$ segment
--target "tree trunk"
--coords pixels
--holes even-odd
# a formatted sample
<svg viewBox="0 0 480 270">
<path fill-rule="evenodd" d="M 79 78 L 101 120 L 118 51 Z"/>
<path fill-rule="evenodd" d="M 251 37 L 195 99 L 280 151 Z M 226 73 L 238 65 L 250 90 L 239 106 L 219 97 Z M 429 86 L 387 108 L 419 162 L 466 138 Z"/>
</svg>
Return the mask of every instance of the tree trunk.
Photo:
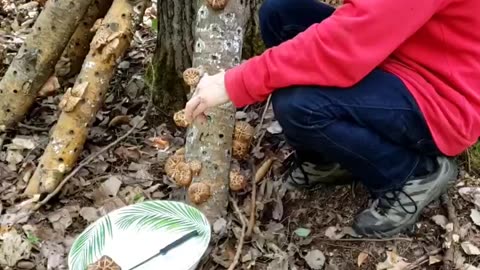
<svg viewBox="0 0 480 270">
<path fill-rule="evenodd" d="M 212 224 L 217 219 L 225 215 L 228 202 L 229 182 L 229 176 L 232 151 L 232 140 L 235 121 L 235 107 L 230 103 L 210 109 L 206 112 L 209 120 L 202 125 L 196 121 L 190 126 L 187 132 L 186 147 L 186 161 L 199 160 L 202 164 L 202 169 L 199 176 L 194 178 L 190 187 L 187 200 L 190 204 L 195 205 L 203 212 Z M 240 64 L 241 59 L 244 34 L 246 23 L 250 15 L 248 6 L 251 2 L 239 0 L 229 0 L 224 10 L 216 11 L 209 8 L 203 1 L 199 1 L 195 31 L 195 39 L 193 59 L 193 67 L 201 67 L 206 72 L 211 75 Z M 191 192 L 196 183 L 200 183 L 209 187 L 210 195 L 206 201 L 200 204 L 192 202 Z"/>
<path fill-rule="evenodd" d="M 184 83 L 182 78 L 182 74 L 185 69 L 191 66 L 193 53 L 193 31 L 195 8 L 195 0 L 158 0 L 157 11 L 158 24 L 157 29 L 157 45 L 154 57 L 154 65 L 153 70 L 148 70 L 156 75 L 149 75 L 154 78 L 153 84 L 155 89 L 154 96 L 155 105 L 169 117 L 175 112 L 183 108 L 187 99 L 186 94 L 188 89 Z"/>
<path fill-rule="evenodd" d="M 50 141 L 44 153 L 40 159 L 40 163 L 29 182 L 25 194 L 30 195 L 51 192 L 56 188 L 66 173 L 71 171 L 83 148 L 90 126 L 103 102 L 106 93 L 109 87 L 109 83 L 115 72 L 118 59 L 121 59 L 130 45 L 136 26 L 141 20 L 146 4 L 146 0 L 115 0 L 97 31 L 92 41 L 89 52 L 85 60 L 81 70 L 72 89 L 67 90 L 59 106 L 62 110 L 57 123 L 51 133 Z M 135 10 L 140 11 L 140 15 Z"/>
<path fill-rule="evenodd" d="M 60 60 L 57 64 L 55 74 L 61 81 L 65 81 L 77 74 L 80 70 L 83 62 L 89 50 L 89 45 L 95 33 L 96 32 L 90 30 L 98 19 L 103 18 L 112 4 L 112 0 L 94 0 L 88 9 L 84 17 L 83 17 L 65 49 Z"/>
<path fill-rule="evenodd" d="M 47 1 L 45 8 L 38 17 L 33 27 L 33 31 L 28 37 L 9 67 L 0 83 L 0 131 L 4 130 L 14 125 L 23 118 L 33 103 L 39 90 L 52 74 L 56 64 L 81 19 L 86 12 L 90 4 L 94 0 L 56 0 L 58 1 Z"/>
</svg>

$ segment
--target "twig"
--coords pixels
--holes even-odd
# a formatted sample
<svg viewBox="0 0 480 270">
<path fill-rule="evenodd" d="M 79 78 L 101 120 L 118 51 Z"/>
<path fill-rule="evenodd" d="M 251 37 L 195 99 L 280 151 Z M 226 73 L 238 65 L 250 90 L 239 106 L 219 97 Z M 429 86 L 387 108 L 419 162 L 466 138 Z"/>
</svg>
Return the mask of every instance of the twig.
<svg viewBox="0 0 480 270">
<path fill-rule="evenodd" d="M 262 114 L 260 121 L 257 127 L 256 133 L 257 135 L 262 126 L 267 112 L 269 107 L 271 98 L 271 94 L 270 94 L 266 102 L 265 107 Z M 256 144 L 255 148 L 258 148 L 259 147 L 261 142 L 263 138 L 263 136 L 261 136 L 258 140 Z"/>
<path fill-rule="evenodd" d="M 447 210 L 448 216 L 449 221 L 453 224 L 453 230 L 449 232 L 447 236 L 447 242 L 451 244 L 448 246 L 443 259 L 444 263 L 445 269 L 454 269 L 455 264 L 456 260 L 456 255 L 458 252 L 458 248 L 455 241 L 454 236 L 455 235 L 459 236 L 459 224 L 458 219 L 455 212 L 455 208 L 447 192 L 441 196 L 442 203 Z"/>
<path fill-rule="evenodd" d="M 436 249 L 431 251 L 419 258 L 410 264 L 409 264 L 405 270 L 412 270 L 422 265 L 427 262 L 428 262 L 430 256 L 432 256 L 436 255 L 442 251 L 442 248 L 438 248 Z"/>
<path fill-rule="evenodd" d="M 228 269 L 229 270 L 234 270 L 240 258 L 242 252 L 243 244 L 245 236 L 246 224 L 240 211 L 237 203 L 236 200 L 235 200 L 231 198 L 231 201 L 233 205 L 234 209 L 238 216 L 242 225 L 242 229 L 241 234 L 235 255 L 232 263 Z"/>
<path fill-rule="evenodd" d="M 315 238 L 315 239 L 323 241 L 329 241 L 348 242 L 381 242 L 396 241 L 400 241 L 411 242 L 414 240 L 410 238 L 403 238 L 399 237 L 397 238 L 378 238 L 380 239 L 372 238 L 362 238 L 340 239 L 320 238 Z"/>
<path fill-rule="evenodd" d="M 246 238 L 249 240 L 252 234 L 256 219 L 256 196 L 257 186 L 255 180 L 256 171 L 253 158 L 251 158 L 250 161 L 250 165 L 252 172 L 252 186 L 250 214 L 248 225 L 248 228 L 246 234 Z"/>
<path fill-rule="evenodd" d="M 45 132 L 45 131 L 49 131 L 51 129 L 47 127 L 38 127 L 25 124 L 21 123 L 18 123 L 18 126 L 24 128 L 34 131 Z"/>
</svg>

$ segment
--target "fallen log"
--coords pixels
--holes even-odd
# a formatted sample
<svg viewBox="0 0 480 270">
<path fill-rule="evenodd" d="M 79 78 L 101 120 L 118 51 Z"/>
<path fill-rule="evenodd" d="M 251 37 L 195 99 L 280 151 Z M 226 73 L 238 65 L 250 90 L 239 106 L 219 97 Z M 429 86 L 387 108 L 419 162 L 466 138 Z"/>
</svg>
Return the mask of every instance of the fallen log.
<svg viewBox="0 0 480 270">
<path fill-rule="evenodd" d="M 89 52 L 73 87 L 67 90 L 59 106 L 62 111 L 58 120 L 51 133 L 50 141 L 25 191 L 26 196 L 41 193 L 50 193 L 56 188 L 65 175 L 70 172 L 77 161 L 86 140 L 89 129 L 102 103 L 116 69 L 118 59 L 122 58 L 124 54 L 129 47 L 136 27 L 140 22 L 146 6 L 146 0 L 114 0 L 104 19 L 98 25 L 98 29 L 91 43 Z"/>
<path fill-rule="evenodd" d="M 84 60 L 89 51 L 89 45 L 95 33 L 92 28 L 97 20 L 103 18 L 112 4 L 112 0 L 94 0 L 81 20 L 76 29 L 56 66 L 55 74 L 61 82 L 67 80 L 77 74 L 81 68 Z"/>
<path fill-rule="evenodd" d="M 36 98 L 38 92 L 53 73 L 56 64 L 84 14 L 93 0 L 61 0 L 56 1 L 48 1 L 33 26 L 33 30 L 28 36 L 0 82 L 0 131 L 4 131 L 19 122 L 28 111 Z"/>
<path fill-rule="evenodd" d="M 199 160 L 202 164 L 202 169 L 198 176 L 193 177 L 192 182 L 188 189 L 187 202 L 199 208 L 207 217 L 212 224 L 219 218 L 226 215 L 228 201 L 230 166 L 232 157 L 233 137 L 235 125 L 235 107 L 230 103 L 210 109 L 206 113 L 208 122 L 195 121 L 188 127 L 185 150 L 185 157 L 188 162 Z M 239 64 L 241 62 L 244 28 L 249 16 L 248 1 L 234 0 L 227 1 L 223 0 L 207 0 L 198 2 L 197 19 L 194 33 L 195 39 L 192 66 L 211 75 Z M 207 196 L 201 196 L 204 192 Z"/>
</svg>

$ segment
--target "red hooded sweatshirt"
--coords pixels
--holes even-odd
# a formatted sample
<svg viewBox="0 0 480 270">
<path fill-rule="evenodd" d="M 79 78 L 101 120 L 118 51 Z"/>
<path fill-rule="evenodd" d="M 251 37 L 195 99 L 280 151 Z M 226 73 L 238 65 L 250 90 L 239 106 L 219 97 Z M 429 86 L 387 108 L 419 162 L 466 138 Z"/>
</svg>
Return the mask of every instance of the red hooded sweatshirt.
<svg viewBox="0 0 480 270">
<path fill-rule="evenodd" d="M 294 85 L 314 85 L 347 88 L 357 83 L 375 68 L 379 67 L 396 75 L 404 82 L 414 97 L 423 113 L 437 146 L 446 155 L 452 156 L 457 155 L 476 142 L 480 135 L 480 0 L 345 0 L 343 5 L 336 10 L 333 15 L 320 23 L 315 24 L 292 39 L 265 51 L 262 55 L 254 57 L 246 62 L 227 71 L 225 77 L 225 85 L 231 101 L 238 107 L 265 100 L 272 91 Z"/>
</svg>

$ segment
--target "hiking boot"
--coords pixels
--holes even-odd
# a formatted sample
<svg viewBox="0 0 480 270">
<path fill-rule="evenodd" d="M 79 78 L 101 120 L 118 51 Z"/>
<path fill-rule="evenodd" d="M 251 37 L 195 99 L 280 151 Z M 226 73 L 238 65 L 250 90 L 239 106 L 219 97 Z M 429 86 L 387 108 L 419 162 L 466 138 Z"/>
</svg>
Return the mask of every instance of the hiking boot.
<svg viewBox="0 0 480 270">
<path fill-rule="evenodd" d="M 344 185 L 352 183 L 352 177 L 349 172 L 341 168 L 338 163 L 330 163 L 316 164 L 306 161 L 302 161 L 293 153 L 287 160 L 288 169 L 286 175 L 285 184 L 288 189 L 312 188 L 318 185 Z"/>
<path fill-rule="evenodd" d="M 407 181 L 401 189 L 388 192 L 377 198 L 370 207 L 364 210 L 355 217 L 353 228 L 357 234 L 363 235 L 367 237 L 380 238 L 391 237 L 391 236 L 413 228 L 424 208 L 433 201 L 439 198 L 443 193 L 447 191 L 450 181 L 455 181 L 458 174 L 458 168 L 454 161 L 444 157 L 439 157 L 437 170 L 433 173 L 422 177 L 417 177 Z"/>
</svg>

